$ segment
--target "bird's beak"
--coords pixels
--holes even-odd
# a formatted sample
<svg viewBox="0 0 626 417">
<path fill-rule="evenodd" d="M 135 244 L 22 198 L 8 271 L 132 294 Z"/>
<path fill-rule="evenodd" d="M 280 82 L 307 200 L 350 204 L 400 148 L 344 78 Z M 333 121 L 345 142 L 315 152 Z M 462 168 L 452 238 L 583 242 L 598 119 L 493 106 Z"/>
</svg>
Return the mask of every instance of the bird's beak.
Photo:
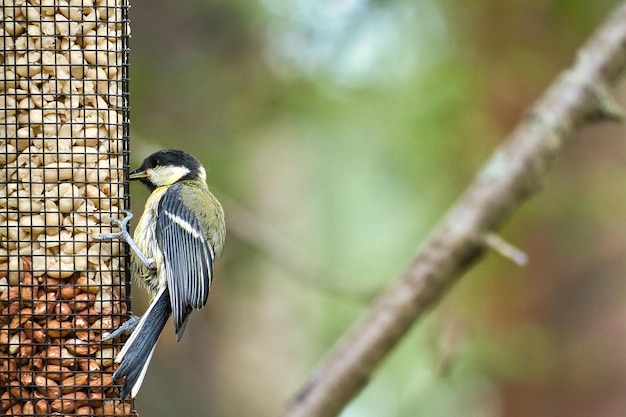
<svg viewBox="0 0 626 417">
<path fill-rule="evenodd" d="M 130 180 L 138 180 L 149 177 L 148 176 L 148 174 L 145 170 L 141 170 L 141 167 L 130 172 L 129 177 Z"/>
</svg>

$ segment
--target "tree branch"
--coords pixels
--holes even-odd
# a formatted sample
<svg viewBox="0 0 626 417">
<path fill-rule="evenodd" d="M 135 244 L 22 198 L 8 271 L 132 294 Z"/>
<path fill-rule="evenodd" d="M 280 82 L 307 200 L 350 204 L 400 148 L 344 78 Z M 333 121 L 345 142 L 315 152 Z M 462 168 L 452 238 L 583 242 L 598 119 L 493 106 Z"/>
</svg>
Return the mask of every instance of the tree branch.
<svg viewBox="0 0 626 417">
<path fill-rule="evenodd" d="M 626 1 L 613 13 L 580 50 L 573 66 L 563 72 L 494 154 L 466 191 L 429 236 L 408 268 L 364 315 L 333 349 L 302 389 L 284 414 L 284 417 L 335 417 L 365 385 L 375 369 L 407 332 L 413 323 L 427 311 L 469 266 L 477 260 L 485 248 L 485 237 L 499 227 L 525 199 L 537 192 L 554 159 L 579 127 L 594 120 L 613 120 L 622 113 L 609 98 L 608 87 L 616 83 L 626 66 Z"/>
</svg>

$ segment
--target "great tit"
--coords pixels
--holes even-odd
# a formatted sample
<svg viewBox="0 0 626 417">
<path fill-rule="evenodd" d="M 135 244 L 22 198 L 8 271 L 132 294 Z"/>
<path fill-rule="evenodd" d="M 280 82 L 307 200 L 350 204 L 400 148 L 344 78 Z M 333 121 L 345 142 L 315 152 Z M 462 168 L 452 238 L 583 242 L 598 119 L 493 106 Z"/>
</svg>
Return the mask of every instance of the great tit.
<svg viewBox="0 0 626 417">
<path fill-rule="evenodd" d="M 202 308 L 206 304 L 213 273 L 213 262 L 222 250 L 225 238 L 225 222 L 223 208 L 206 185 L 206 170 L 196 158 L 179 150 L 163 150 L 148 156 L 138 168 L 130 173 L 129 179 L 141 181 L 151 192 L 132 239 L 126 230 L 127 217 L 123 223 L 122 236 L 132 247 L 130 268 L 133 279 L 142 284 L 152 296 L 152 300 L 146 312 L 137 322 L 133 331 L 116 358 L 120 365 L 112 378 L 116 381 L 125 377 L 121 392 L 122 399 L 130 394 L 133 399 L 139 391 L 159 337 L 170 315 L 172 315 L 177 341 L 181 339 L 191 310 Z"/>
</svg>

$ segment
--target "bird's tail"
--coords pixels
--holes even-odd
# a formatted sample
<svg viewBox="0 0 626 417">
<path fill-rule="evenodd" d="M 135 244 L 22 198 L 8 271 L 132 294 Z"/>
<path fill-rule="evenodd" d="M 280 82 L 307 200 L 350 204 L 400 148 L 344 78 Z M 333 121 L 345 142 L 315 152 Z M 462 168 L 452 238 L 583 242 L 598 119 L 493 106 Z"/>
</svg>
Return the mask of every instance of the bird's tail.
<svg viewBox="0 0 626 417">
<path fill-rule="evenodd" d="M 113 376 L 113 381 L 126 377 L 121 390 L 121 398 L 123 399 L 130 393 L 132 398 L 136 397 L 142 383 L 159 337 L 172 311 L 168 287 L 163 287 L 157 294 L 118 355 L 115 361 L 121 364 Z"/>
</svg>

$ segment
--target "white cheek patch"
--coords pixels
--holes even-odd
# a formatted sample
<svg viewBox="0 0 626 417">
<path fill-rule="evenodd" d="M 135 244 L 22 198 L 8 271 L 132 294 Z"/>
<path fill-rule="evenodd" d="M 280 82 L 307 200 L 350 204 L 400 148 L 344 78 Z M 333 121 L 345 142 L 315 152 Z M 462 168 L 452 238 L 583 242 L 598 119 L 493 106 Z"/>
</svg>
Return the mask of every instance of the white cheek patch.
<svg viewBox="0 0 626 417">
<path fill-rule="evenodd" d="M 147 173 L 151 182 L 157 186 L 161 186 L 170 185 L 176 182 L 190 173 L 190 171 L 188 168 L 181 166 L 161 166 L 151 169 L 147 170 Z"/>
</svg>

